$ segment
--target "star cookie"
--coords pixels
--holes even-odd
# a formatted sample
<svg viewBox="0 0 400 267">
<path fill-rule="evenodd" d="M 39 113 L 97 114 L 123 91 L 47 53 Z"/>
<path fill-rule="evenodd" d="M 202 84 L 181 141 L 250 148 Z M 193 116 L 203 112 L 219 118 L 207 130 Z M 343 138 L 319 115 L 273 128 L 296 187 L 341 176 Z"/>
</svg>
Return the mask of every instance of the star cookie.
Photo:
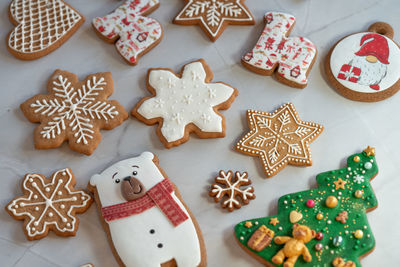
<svg viewBox="0 0 400 267">
<path fill-rule="evenodd" d="M 132 111 L 132 115 L 148 125 L 159 124 L 157 131 L 159 137 L 166 148 L 177 146 L 187 141 L 191 132 L 195 132 L 200 138 L 216 138 L 225 136 L 225 118 L 217 111 L 220 109 L 228 109 L 238 93 L 236 89 L 222 82 L 211 83 L 213 76 L 211 70 L 204 60 L 200 59 L 184 66 L 180 74 L 176 74 L 170 69 L 150 69 L 148 73 L 148 89 L 154 96 L 143 98 Z"/>
<path fill-rule="evenodd" d="M 212 41 L 216 41 L 229 24 L 236 25 L 253 25 L 255 22 L 250 12 L 244 4 L 244 0 L 186 0 L 187 4 L 175 18 L 172 23 L 183 25 L 192 25 L 199 24 L 200 26 L 206 33 Z"/>
<path fill-rule="evenodd" d="M 18 220 L 24 220 L 24 225 L 23 229 L 28 240 L 37 240 L 47 236 L 50 229 L 60 236 L 75 236 L 78 227 L 79 221 L 75 214 L 85 212 L 90 206 L 93 201 L 91 197 L 84 190 L 74 189 L 76 181 L 70 169 L 63 169 L 54 173 L 50 179 L 46 179 L 42 174 L 27 174 L 24 179 L 22 184 L 23 196 L 13 199 L 6 207 L 6 211 L 14 218 Z"/>
<path fill-rule="evenodd" d="M 247 111 L 248 122 L 251 131 L 244 136 L 236 145 L 236 150 L 249 155 L 261 157 L 265 173 L 267 177 L 272 177 L 288 164 L 302 166 L 312 166 L 312 159 L 309 147 L 309 143 L 315 139 L 323 130 L 323 126 L 309 122 L 301 121 L 293 105 L 290 103 L 282 106 L 273 113 L 251 110 Z"/>
<path fill-rule="evenodd" d="M 31 98 L 22 104 L 21 109 L 29 121 L 42 123 L 36 128 L 34 135 L 35 147 L 38 149 L 46 149 L 59 147 L 64 141 L 68 140 L 70 148 L 78 152 L 88 155 L 92 154 L 101 140 L 100 129 L 105 129 L 109 130 L 119 126 L 122 122 L 128 118 L 128 114 L 116 100 L 106 100 L 113 92 L 113 85 L 111 73 L 100 73 L 89 75 L 84 81 L 80 82 L 75 74 L 60 70 L 56 70 L 49 80 L 48 85 L 49 95 L 37 95 Z"/>
<path fill-rule="evenodd" d="M 16 26 L 8 36 L 7 47 L 11 54 L 18 58 L 26 60 L 31 60 L 39 58 L 48 54 L 59 47 L 73 35 L 84 22 L 84 17 L 62 0 L 13 0 L 9 7 L 10 21 Z"/>
</svg>

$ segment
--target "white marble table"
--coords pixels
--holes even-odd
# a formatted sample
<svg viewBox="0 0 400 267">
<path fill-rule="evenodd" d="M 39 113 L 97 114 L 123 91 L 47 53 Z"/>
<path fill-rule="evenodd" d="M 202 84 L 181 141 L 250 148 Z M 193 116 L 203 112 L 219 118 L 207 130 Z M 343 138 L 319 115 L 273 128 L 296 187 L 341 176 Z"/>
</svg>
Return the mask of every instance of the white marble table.
<svg viewBox="0 0 400 267">
<path fill-rule="evenodd" d="M 380 175 L 371 183 L 379 200 L 379 208 L 367 215 L 377 241 L 376 250 L 362 261 L 363 266 L 397 266 L 400 234 L 398 204 L 400 181 L 397 171 L 400 164 L 399 94 L 383 102 L 370 104 L 349 101 L 336 93 L 327 83 L 323 71 L 323 59 L 331 45 L 344 35 L 364 30 L 373 22 L 383 20 L 393 25 L 396 32 L 400 34 L 399 0 L 306 0 L 248 0 L 247 4 L 256 19 L 256 26 L 229 27 L 216 43 L 211 43 L 199 27 L 184 27 L 171 24 L 173 18 L 183 5 L 182 0 L 162 0 L 161 7 L 150 16 L 161 22 L 165 30 L 164 39 L 158 47 L 142 58 L 138 66 L 132 67 L 123 62 L 113 46 L 101 41 L 92 30 L 90 22 L 93 17 L 107 13 L 119 5 L 119 1 L 109 0 L 68 1 L 85 16 L 87 21 L 69 41 L 49 56 L 30 62 L 17 60 L 7 52 L 4 39 L 12 27 L 7 17 L 8 1 L 1 1 L 0 62 L 1 93 L 0 102 L 0 177 L 0 206 L 4 207 L 10 199 L 21 193 L 20 182 L 26 172 L 39 172 L 49 176 L 53 171 L 66 167 L 71 167 L 77 178 L 77 185 L 84 188 L 92 174 L 99 172 L 111 163 L 149 150 L 158 155 L 161 165 L 180 189 L 185 200 L 199 221 L 206 243 L 209 266 L 260 266 L 237 245 L 233 235 L 233 225 L 245 219 L 275 214 L 277 201 L 281 195 L 308 189 L 316 185 L 315 176 L 321 172 L 338 168 L 344 164 L 347 156 L 360 151 L 368 145 L 376 146 Z M 192 136 L 188 143 L 169 150 L 163 148 L 155 133 L 155 127 L 149 127 L 131 118 L 115 130 L 102 132 L 103 140 L 93 155 L 89 157 L 73 152 L 64 144 L 61 148 L 44 151 L 34 150 L 31 134 L 37 125 L 27 122 L 19 108 L 20 103 L 37 93 L 44 93 L 47 80 L 56 67 L 76 73 L 82 78 L 91 72 L 112 71 L 116 89 L 111 99 L 117 99 L 129 111 L 141 97 L 148 95 L 145 85 L 146 70 L 151 67 L 168 67 L 178 71 L 184 63 L 203 57 L 213 69 L 215 80 L 226 81 L 239 89 L 239 96 L 229 110 L 223 112 L 227 119 L 227 135 L 225 139 L 202 140 Z M 303 119 L 323 124 L 326 129 L 312 145 L 314 165 L 308 168 L 288 167 L 271 179 L 265 179 L 258 160 L 233 151 L 233 146 L 248 128 L 245 117 L 245 110 L 251 108 L 269 111 L 288 101 L 292 101 Z M 11 218 L 4 210 L 0 208 L 0 266 L 79 266 L 90 261 L 98 267 L 117 266 L 98 218 L 97 210 L 94 205 L 80 217 L 80 227 L 75 238 L 62 238 L 52 234 L 39 241 L 27 242 L 22 230 L 22 223 Z M 305 36 L 313 40 L 319 50 L 319 56 L 311 73 L 309 86 L 303 90 L 286 87 L 272 78 L 255 75 L 240 65 L 240 56 L 253 46 L 264 26 L 263 13 L 271 10 L 291 13 L 299 19 L 292 34 Z M 257 197 L 250 205 L 232 213 L 223 212 L 207 195 L 210 183 L 220 169 L 247 170 L 253 180 Z M 400 43 L 400 36 L 395 34 L 395 40 Z"/>
</svg>

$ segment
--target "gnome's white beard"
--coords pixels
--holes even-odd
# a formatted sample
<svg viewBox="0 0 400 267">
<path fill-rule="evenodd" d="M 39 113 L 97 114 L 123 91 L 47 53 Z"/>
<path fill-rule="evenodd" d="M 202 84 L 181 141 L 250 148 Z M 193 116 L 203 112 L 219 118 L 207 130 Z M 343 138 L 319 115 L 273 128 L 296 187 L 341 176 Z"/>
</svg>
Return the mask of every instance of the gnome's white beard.
<svg viewBox="0 0 400 267">
<path fill-rule="evenodd" d="M 387 65 L 386 65 L 382 63 L 378 60 L 377 62 L 373 63 L 368 62 L 364 57 L 359 56 L 355 56 L 351 62 L 348 64 L 361 69 L 361 74 L 358 83 L 362 85 L 366 85 L 366 86 L 379 84 L 381 81 L 386 75 L 387 69 Z"/>
</svg>

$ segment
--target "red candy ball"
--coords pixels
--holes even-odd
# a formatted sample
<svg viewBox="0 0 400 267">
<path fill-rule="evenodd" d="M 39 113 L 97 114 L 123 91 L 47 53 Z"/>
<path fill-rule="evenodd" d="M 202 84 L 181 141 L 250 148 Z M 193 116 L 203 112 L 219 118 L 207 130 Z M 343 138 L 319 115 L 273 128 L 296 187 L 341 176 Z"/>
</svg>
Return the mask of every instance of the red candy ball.
<svg viewBox="0 0 400 267">
<path fill-rule="evenodd" d="M 324 239 L 323 238 L 323 233 L 321 232 L 319 232 L 317 233 L 315 238 L 318 240 Z"/>
<path fill-rule="evenodd" d="M 306 205 L 307 207 L 311 208 L 315 206 L 315 204 L 314 200 L 310 199 L 311 200 L 307 200 Z"/>
</svg>

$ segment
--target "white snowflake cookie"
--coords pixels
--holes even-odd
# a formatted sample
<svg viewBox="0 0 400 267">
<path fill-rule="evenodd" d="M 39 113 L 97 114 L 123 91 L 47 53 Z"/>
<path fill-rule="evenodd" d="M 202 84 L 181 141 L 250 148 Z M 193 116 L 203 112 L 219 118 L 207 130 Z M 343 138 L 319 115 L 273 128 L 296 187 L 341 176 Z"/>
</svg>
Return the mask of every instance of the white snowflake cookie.
<svg viewBox="0 0 400 267">
<path fill-rule="evenodd" d="M 180 145 L 188 140 L 190 132 L 194 132 L 201 138 L 216 138 L 225 136 L 225 118 L 217 111 L 220 109 L 228 109 L 238 93 L 236 89 L 222 82 L 211 83 L 213 76 L 211 70 L 204 60 L 200 59 L 184 66 L 180 74 L 174 74 L 172 70 L 168 69 L 150 69 L 148 73 L 148 89 L 154 95 L 151 97 L 147 97 L 141 100 L 132 111 L 133 115 L 146 124 L 151 125 L 158 123 L 157 133 L 165 147 L 169 148 Z"/>
<path fill-rule="evenodd" d="M 6 207 L 6 211 L 14 218 L 18 220 L 24 220 L 24 231 L 28 240 L 37 240 L 46 236 L 50 230 L 55 232 L 58 236 L 74 236 L 78 228 L 79 221 L 75 214 L 85 212 L 90 206 L 93 200 L 85 191 L 74 188 L 76 182 L 71 170 L 67 168 L 55 172 L 50 179 L 46 179 L 42 174 L 27 174 L 22 183 L 23 196 L 13 199 Z"/>
<path fill-rule="evenodd" d="M 242 205 L 247 205 L 249 201 L 256 198 L 253 187 L 244 187 L 251 184 L 251 181 L 248 177 L 248 172 L 235 172 L 234 176 L 232 171 L 225 172 L 221 170 L 218 177 L 215 178 L 215 184 L 212 185 L 210 190 L 209 195 L 214 198 L 215 202 L 218 202 L 225 198 L 221 203 L 222 208 L 226 208 L 231 213 L 235 208 L 240 209 Z"/>
<path fill-rule="evenodd" d="M 100 129 L 105 129 L 109 130 L 119 126 L 122 122 L 128 118 L 128 114 L 116 100 L 106 100 L 113 92 L 113 84 L 111 72 L 88 75 L 85 80 L 80 82 L 75 74 L 60 70 L 56 70 L 49 80 L 48 85 L 49 95 L 37 95 L 29 99 L 21 104 L 21 108 L 28 120 L 32 122 L 40 122 L 34 133 L 34 140 L 36 149 L 46 149 L 59 147 L 63 142 L 68 140 L 70 148 L 78 152 L 88 155 L 92 154 L 101 140 Z"/>
<path fill-rule="evenodd" d="M 253 25 L 255 22 L 249 10 L 244 4 L 244 0 L 186 0 L 187 4 L 174 19 L 173 23 L 183 25 L 192 25 L 199 24 L 201 27 L 212 41 L 216 41 L 229 24 L 236 25 Z"/>
</svg>

